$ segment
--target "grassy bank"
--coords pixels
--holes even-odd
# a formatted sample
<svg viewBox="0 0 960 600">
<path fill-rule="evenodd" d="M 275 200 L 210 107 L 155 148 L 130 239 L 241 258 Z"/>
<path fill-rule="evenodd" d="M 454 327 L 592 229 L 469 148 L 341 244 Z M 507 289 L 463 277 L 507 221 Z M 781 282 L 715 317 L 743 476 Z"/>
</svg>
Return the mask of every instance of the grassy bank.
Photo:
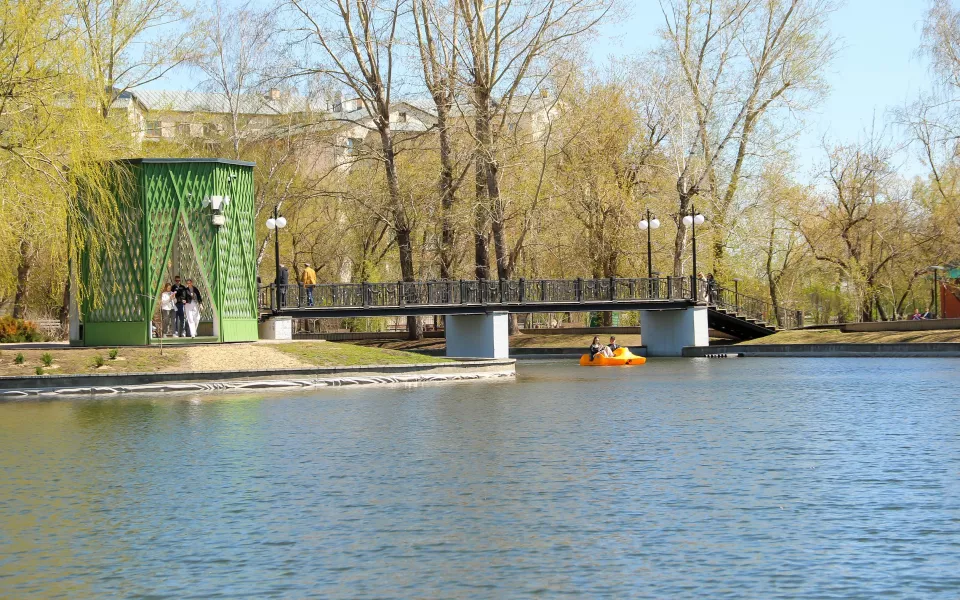
<svg viewBox="0 0 960 600">
<path fill-rule="evenodd" d="M 321 367 L 430 363 L 447 361 L 446 359 L 387 349 L 358 347 L 354 345 L 329 342 L 298 341 L 286 343 L 211 344 L 186 347 L 164 347 L 162 356 L 158 348 L 119 348 L 112 359 L 110 349 L 71 348 L 31 349 L 20 350 L 0 347 L 0 376 L 34 376 L 40 368 L 43 374 L 56 375 L 103 373 L 107 374 L 282 369 Z"/>
<path fill-rule="evenodd" d="M 754 340 L 741 343 L 745 345 L 786 344 L 869 344 L 892 343 L 960 343 L 960 330 L 944 330 L 901 332 L 850 332 L 846 333 L 832 329 L 830 330 L 800 330 L 786 331 Z"/>
</svg>

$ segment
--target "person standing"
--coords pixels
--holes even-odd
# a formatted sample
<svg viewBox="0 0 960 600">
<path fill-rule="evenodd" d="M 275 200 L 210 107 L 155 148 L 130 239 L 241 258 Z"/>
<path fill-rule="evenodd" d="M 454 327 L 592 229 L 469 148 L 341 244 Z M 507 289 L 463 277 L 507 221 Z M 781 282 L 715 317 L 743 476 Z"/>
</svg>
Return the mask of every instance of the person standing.
<svg viewBox="0 0 960 600">
<path fill-rule="evenodd" d="M 184 295 L 185 304 L 184 307 L 184 312 L 188 327 L 188 336 L 192 338 L 196 337 L 200 320 L 200 317 L 203 306 L 203 301 L 199 289 L 195 287 L 192 279 L 188 279 Z"/>
<path fill-rule="evenodd" d="M 184 300 L 183 295 L 187 287 L 182 285 L 180 275 L 174 276 L 174 283 L 171 287 L 171 291 L 174 295 L 175 313 L 173 337 L 185 337 L 186 326 L 184 310 Z"/>
<path fill-rule="evenodd" d="M 706 277 L 708 293 L 708 302 L 713 305 L 716 305 L 718 300 L 718 286 L 713 274 L 709 272 Z"/>
<path fill-rule="evenodd" d="M 169 283 L 165 285 L 161 294 L 161 318 L 160 337 L 168 337 L 172 336 L 175 325 L 176 305 L 176 294 L 172 291 L 172 287 Z"/>
<path fill-rule="evenodd" d="M 281 264 L 276 283 L 279 287 L 280 295 L 280 308 L 286 307 L 286 287 L 289 282 L 289 271 L 285 265 Z"/>
<path fill-rule="evenodd" d="M 317 282 L 317 278 L 315 270 L 311 268 L 310 263 L 303 263 L 304 268 L 301 277 L 301 283 L 306 288 L 307 306 L 312 307 L 314 304 L 314 299 L 313 295 L 315 286 Z"/>
</svg>

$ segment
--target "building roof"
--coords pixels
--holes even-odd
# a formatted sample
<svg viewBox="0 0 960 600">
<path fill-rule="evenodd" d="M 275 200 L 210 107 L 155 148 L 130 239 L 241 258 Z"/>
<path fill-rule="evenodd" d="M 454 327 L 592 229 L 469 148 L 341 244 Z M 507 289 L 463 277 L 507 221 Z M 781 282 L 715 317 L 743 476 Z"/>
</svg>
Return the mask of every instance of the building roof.
<svg viewBox="0 0 960 600">
<path fill-rule="evenodd" d="M 257 163 L 246 161 L 218 158 L 168 158 L 156 157 L 154 158 L 133 158 L 121 159 L 116 162 L 155 164 L 167 164 L 190 163 L 210 163 L 254 167 Z"/>
<path fill-rule="evenodd" d="M 215 113 L 225 114 L 233 112 L 225 94 L 174 90 L 138 90 L 132 93 L 149 111 L 192 112 Z M 318 109 L 306 97 L 294 94 L 283 94 L 277 101 L 258 94 L 244 94 L 239 97 L 239 113 L 251 115 L 277 115 L 309 112 Z"/>
</svg>

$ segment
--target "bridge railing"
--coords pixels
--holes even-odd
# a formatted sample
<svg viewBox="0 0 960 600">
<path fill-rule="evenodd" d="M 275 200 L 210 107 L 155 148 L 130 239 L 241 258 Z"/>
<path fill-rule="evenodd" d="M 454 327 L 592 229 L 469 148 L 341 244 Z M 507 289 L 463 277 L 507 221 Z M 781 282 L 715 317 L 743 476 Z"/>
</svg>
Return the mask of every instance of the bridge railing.
<svg viewBox="0 0 960 600">
<path fill-rule="evenodd" d="M 438 281 L 323 284 L 313 286 L 291 285 L 280 286 L 279 309 L 302 308 L 402 308 L 407 306 L 486 305 L 569 304 L 608 302 L 686 300 L 719 307 L 749 318 L 785 328 L 802 327 L 802 312 L 786 308 L 774 309 L 770 303 L 727 288 L 713 286 L 692 276 L 655 278 L 547 279 L 487 280 L 450 280 Z M 259 287 L 258 298 L 261 309 L 277 311 L 277 288 L 273 284 Z"/>
<path fill-rule="evenodd" d="M 736 290 L 717 286 L 711 294 L 708 290 L 709 304 L 722 308 L 743 316 L 785 329 L 795 329 L 803 326 L 803 316 L 802 311 L 786 307 L 775 308 L 773 304 L 761 299 L 743 294 Z"/>
</svg>

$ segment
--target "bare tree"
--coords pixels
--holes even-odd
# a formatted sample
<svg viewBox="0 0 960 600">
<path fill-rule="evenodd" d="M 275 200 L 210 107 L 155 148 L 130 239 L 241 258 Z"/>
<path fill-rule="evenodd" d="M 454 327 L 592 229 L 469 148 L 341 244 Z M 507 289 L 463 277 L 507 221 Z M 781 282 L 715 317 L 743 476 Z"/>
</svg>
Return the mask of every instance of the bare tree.
<svg viewBox="0 0 960 600">
<path fill-rule="evenodd" d="M 402 280 L 408 282 L 415 281 L 413 242 L 413 220 L 399 183 L 394 131 L 391 126 L 391 105 L 397 72 L 397 59 L 399 26 L 409 0 L 290 0 L 290 4 L 299 18 L 295 29 L 320 52 L 321 61 L 305 67 L 301 73 L 331 77 L 354 93 L 373 122 L 380 143 L 374 157 L 383 165 L 390 206 L 389 223 L 396 237 Z M 424 335 L 420 318 L 408 317 L 408 329 L 411 339 L 420 339 Z"/>
<path fill-rule="evenodd" d="M 763 118 L 779 108 L 800 109 L 804 100 L 815 99 L 824 87 L 820 71 L 833 54 L 835 46 L 826 31 L 826 19 L 835 4 L 830 0 L 660 0 L 665 22 L 663 32 L 665 43 L 659 54 L 675 69 L 682 126 L 674 134 L 673 147 L 679 214 L 688 213 L 693 197 L 702 196 L 712 204 L 714 271 L 722 271 L 727 234 L 735 225 L 734 205 L 747 159 L 759 150 L 754 136 Z M 687 228 L 679 219 L 675 244 L 674 275 L 682 274 Z"/>
<path fill-rule="evenodd" d="M 578 37 L 592 29 L 612 7 L 612 0 L 525 0 L 486 2 L 479 0 L 458 0 L 466 39 L 458 46 L 464 63 L 466 84 L 470 91 L 470 102 L 474 117 L 474 140 L 477 146 L 476 173 L 476 192 L 475 255 L 477 277 L 487 277 L 488 250 L 487 241 L 487 218 L 491 227 L 497 262 L 497 273 L 500 278 L 510 278 L 515 264 L 512 260 L 506 232 L 507 204 L 500 187 L 500 160 L 498 144 L 511 116 L 530 107 L 538 89 L 551 72 L 550 55 L 576 42 Z M 522 92 L 532 92 L 525 98 Z"/>
<path fill-rule="evenodd" d="M 458 59 L 457 52 L 459 20 L 459 3 L 455 0 L 413 0 L 413 13 L 418 49 L 425 85 L 434 103 L 437 115 L 436 127 L 439 144 L 440 175 L 438 184 L 441 209 L 441 231 L 438 258 L 441 279 L 452 279 L 453 253 L 456 239 L 456 229 L 452 212 L 458 190 L 467 169 L 457 167 L 454 155 L 452 135 L 453 113 L 456 104 Z"/>
<path fill-rule="evenodd" d="M 88 66 L 92 80 L 101 92 L 98 102 L 101 115 L 106 118 L 115 100 L 128 91 L 158 80 L 196 54 L 196 42 L 189 28 L 176 29 L 176 25 L 184 23 L 191 13 L 179 0 L 75 0 L 75 18 L 84 39 Z"/>
<path fill-rule="evenodd" d="M 197 13 L 195 27 L 201 36 L 204 51 L 192 63 L 207 77 L 202 87 L 222 98 L 229 114 L 229 140 L 234 157 L 240 158 L 243 141 L 250 139 L 252 134 L 266 130 L 262 123 L 249 127 L 250 115 L 258 114 L 268 104 L 280 114 L 296 111 L 307 112 L 309 106 L 290 106 L 287 95 L 277 98 L 264 97 L 267 86 L 281 78 L 283 71 L 277 44 L 279 33 L 272 10 L 258 10 L 249 2 L 232 9 L 225 8 L 221 0 L 216 0 Z"/>
</svg>

